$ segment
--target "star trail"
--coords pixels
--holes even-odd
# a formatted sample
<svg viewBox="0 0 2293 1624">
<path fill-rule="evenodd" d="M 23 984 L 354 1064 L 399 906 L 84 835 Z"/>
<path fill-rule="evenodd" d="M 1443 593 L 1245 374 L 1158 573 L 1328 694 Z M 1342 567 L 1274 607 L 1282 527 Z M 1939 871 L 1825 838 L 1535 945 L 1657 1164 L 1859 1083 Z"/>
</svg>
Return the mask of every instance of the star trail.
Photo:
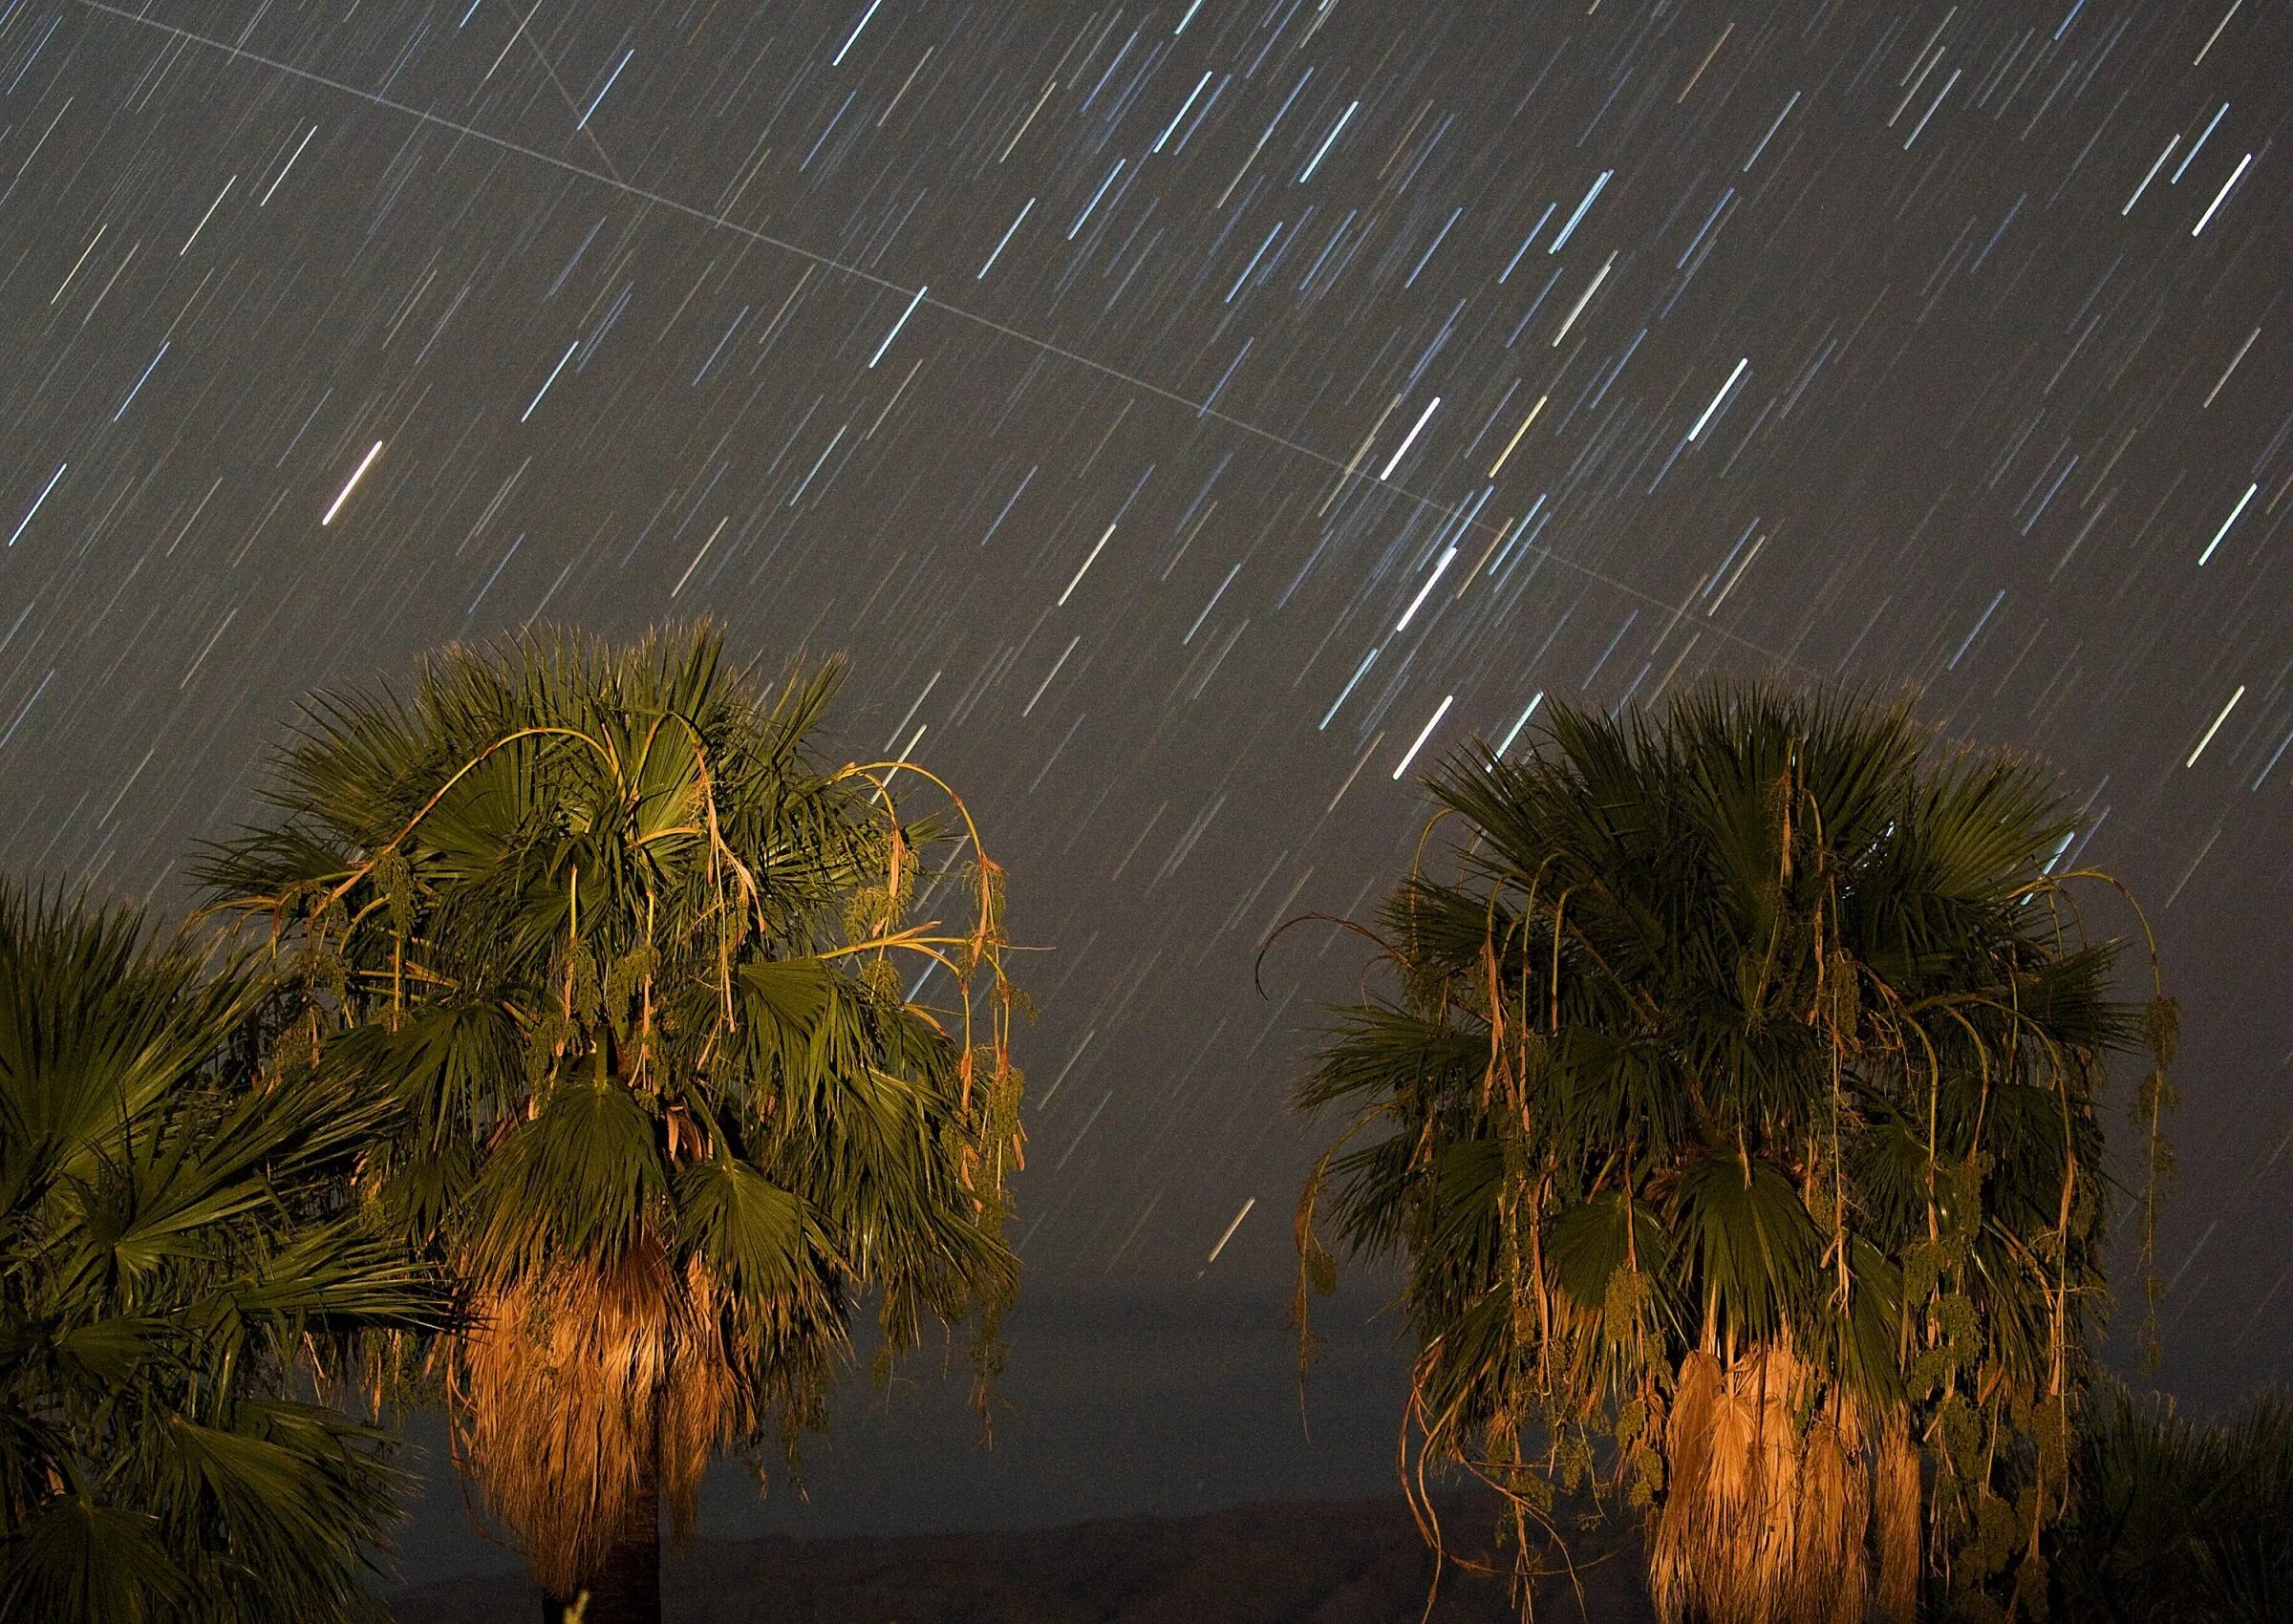
<svg viewBox="0 0 2293 1624">
<path fill-rule="evenodd" d="M 1922 714 L 1959 737 L 2047 754 L 2094 831 L 2056 860 L 2121 874 L 2150 907 L 2185 1018 L 2180 1195 L 2166 1240 L 2168 1378 L 2197 1391 L 2242 1389 L 2288 1337 L 2293 1032 L 2281 968 L 2293 953 L 2293 319 L 2287 312 L 2293 13 L 2243 1 L 1918 5 L 1170 0 L 1142 5 L 406 0 L 318 9 L 266 0 L 0 0 L 0 861 L 181 907 L 180 854 L 240 816 L 299 694 L 403 673 L 421 648 L 557 619 L 612 633 L 707 613 L 765 664 L 848 651 L 839 749 L 910 751 L 965 790 L 1010 881 L 1039 1020 L 1022 1036 L 1034 1146 L 1017 1230 L 1039 1298 L 1127 1282 L 1259 1292 L 1278 1314 L 1305 1136 L 1281 1106 L 1321 1004 L 1353 986 L 1360 938 L 1278 925 L 1301 913 L 1358 914 L 1414 854 L 1425 808 L 1411 776 L 1473 738 L 1526 749 L 1545 706 L 1645 703 L 1704 675 L 1766 670 L 1922 696 Z"/>
</svg>

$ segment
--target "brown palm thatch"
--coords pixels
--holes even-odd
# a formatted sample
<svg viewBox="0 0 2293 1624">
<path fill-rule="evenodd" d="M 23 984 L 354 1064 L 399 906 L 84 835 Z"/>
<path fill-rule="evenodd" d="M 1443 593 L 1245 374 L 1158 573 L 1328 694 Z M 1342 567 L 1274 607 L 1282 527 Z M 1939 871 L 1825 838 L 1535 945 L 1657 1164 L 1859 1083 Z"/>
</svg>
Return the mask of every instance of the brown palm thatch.
<svg viewBox="0 0 2293 1624">
<path fill-rule="evenodd" d="M 607 1269 L 578 1261 L 477 1293 L 469 1332 L 445 1350 L 460 1401 L 453 1408 L 457 1459 L 482 1492 L 488 1509 L 515 1531 L 539 1581 L 550 1593 L 570 1595 L 662 1499 L 681 1538 L 695 1524 L 701 1475 L 708 1463 L 747 1430 L 747 1386 L 723 1341 L 711 1276 L 695 1264 L 676 1271 L 658 1244 L 634 1247 Z"/>
<path fill-rule="evenodd" d="M 1670 1419 L 1670 1451 L 1676 1467 L 1651 1539 L 1651 1587 L 1661 1616 L 1729 1624 L 1862 1624 L 1874 1592 L 1870 1539 L 1874 1464 L 1855 1401 L 1778 1342 L 1741 1352 L 1730 1365 L 1703 1350 L 1688 1355 Z M 1910 1613 L 1882 1613 L 1907 1622 Z"/>
</svg>

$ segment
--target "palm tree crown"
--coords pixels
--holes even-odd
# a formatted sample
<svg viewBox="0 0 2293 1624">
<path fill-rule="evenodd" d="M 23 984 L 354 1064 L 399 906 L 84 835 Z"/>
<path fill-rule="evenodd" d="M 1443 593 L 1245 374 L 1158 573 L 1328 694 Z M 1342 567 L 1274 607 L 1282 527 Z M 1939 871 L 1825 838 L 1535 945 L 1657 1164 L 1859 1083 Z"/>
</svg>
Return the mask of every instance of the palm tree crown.
<svg viewBox="0 0 2293 1624">
<path fill-rule="evenodd" d="M 1412 873 L 1382 911 L 1391 992 L 1344 1010 L 1297 1101 L 1358 1113 L 1310 1182 L 1299 1224 L 1308 1281 L 1330 1269 L 1313 1226 L 1325 1194 L 1351 1247 L 1405 1260 L 1404 1306 L 1417 1346 L 1411 1423 L 1425 1459 L 1468 1464 L 1507 1494 L 1524 1524 L 1550 1508 L 1554 1487 L 1618 1486 L 1652 1511 L 1652 1579 L 1662 1614 L 1718 1621 L 1910 1616 L 1925 1549 L 1964 1598 L 2044 1582 L 2036 1532 L 2062 1505 L 2069 1416 L 2103 1307 L 2106 1181 L 2096 1100 L 2102 1056 L 2143 1038 L 2143 1012 L 2110 996 L 2115 942 L 2086 940 L 2056 872 L 2076 824 L 2034 768 L 1997 756 L 1938 754 L 1903 707 L 1882 709 L 1751 688 L 1677 699 L 1661 716 L 1556 714 L 1548 745 L 1518 763 L 1477 753 L 1439 771 L 1432 792 L 1462 829 L 1454 881 Z M 2171 1016 L 2161 1000 L 2147 1026 L 2162 1047 Z"/>
<path fill-rule="evenodd" d="M 472 1291 L 477 1327 L 439 1350 L 466 1464 L 553 1593 L 571 1595 L 617 1545 L 651 1546 L 656 1485 L 688 1526 L 701 1467 L 719 1448 L 747 1453 L 819 1421 L 855 1293 L 877 1291 L 886 1345 L 907 1346 L 928 1322 L 991 1321 L 1014 1286 L 1015 1261 L 999 1237 L 1019 1143 L 996 867 L 977 855 L 965 875 L 926 861 L 949 831 L 904 821 L 891 796 L 899 764 L 823 770 L 806 749 L 836 680 L 832 667 L 767 693 L 724 662 L 719 633 L 706 628 L 615 649 L 570 635 L 531 635 L 487 650 L 454 648 L 425 663 L 411 699 L 362 694 L 320 699 L 281 759 L 271 821 L 213 854 L 203 875 L 224 902 L 271 919 L 308 991 L 317 1069 L 395 1103 L 399 1127 L 363 1161 L 358 1183 L 413 1245 L 450 1263 Z M 919 887 L 960 903 L 963 925 L 911 922 Z M 920 968 L 945 994 L 936 1012 L 905 981 Z"/>
<path fill-rule="evenodd" d="M 213 972 L 188 946 L 152 946 L 134 911 L 98 910 L 0 882 L 0 1616 L 127 1624 L 290 1624 L 367 1615 L 362 1577 L 396 1510 L 400 1483 L 375 1430 L 307 1400 L 318 1356 L 358 1332 L 415 1332 L 439 1324 L 446 1298 L 363 1221 L 330 1203 L 339 1165 L 375 1126 L 375 1112 L 320 1085 L 289 1086 L 262 1072 L 251 1035 L 264 983 L 239 963 Z"/>
</svg>

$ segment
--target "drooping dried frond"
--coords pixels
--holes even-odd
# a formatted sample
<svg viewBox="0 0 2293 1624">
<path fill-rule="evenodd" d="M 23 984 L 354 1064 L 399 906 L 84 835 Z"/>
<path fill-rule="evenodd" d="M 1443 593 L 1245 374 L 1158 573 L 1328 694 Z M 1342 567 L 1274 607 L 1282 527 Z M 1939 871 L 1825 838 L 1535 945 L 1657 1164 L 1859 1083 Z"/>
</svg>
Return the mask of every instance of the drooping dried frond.
<svg viewBox="0 0 2293 1624">
<path fill-rule="evenodd" d="M 2078 823 L 2039 769 L 2007 757 L 1939 749 L 1903 703 L 1886 708 L 1753 686 L 1694 693 L 1655 713 L 1554 712 L 1538 749 L 1518 761 L 1472 752 L 1436 771 L 1425 852 L 1375 921 L 1387 979 L 1338 1017 L 1297 1104 L 1343 1107 L 1352 1125 L 1318 1168 L 1300 1215 L 1301 1294 L 1325 1269 L 1324 1229 L 1405 1267 L 1402 1310 L 1417 1347 L 1413 1470 L 1464 1467 L 1535 1514 L 1579 1483 L 1653 1510 L 1652 1569 L 1671 1616 L 1830 1620 L 1866 1607 L 1909 1618 L 1934 1564 L 1941 1590 L 2003 1597 L 2034 1582 L 2036 1535 L 2064 1503 L 2063 1434 L 2103 1317 L 2110 1200 L 2098 1102 L 2106 1056 L 2148 1047 L 2157 1066 L 2134 1103 L 2159 1175 L 2171 1023 L 2113 994 L 2118 942 L 2089 940 L 2054 867 Z M 1431 871 L 1442 830 L 1455 833 L 1453 876 Z"/>
<path fill-rule="evenodd" d="M 1800 1508 L 1793 1557 L 1792 1613 L 1817 1624 L 1863 1624 L 1871 1592 L 1871 1566 L 1865 1546 L 1871 1508 L 1871 1480 L 1867 1464 L 1853 1453 L 1841 1427 L 1831 1419 L 1819 1419 L 1810 1427 L 1801 1449 Z"/>
<path fill-rule="evenodd" d="M 1781 1343 L 1743 1352 L 1729 1368 L 1702 1350 L 1688 1357 L 1673 1412 L 1671 1444 L 1676 1467 L 1651 1538 L 1651 1589 L 1661 1619 L 1734 1624 L 1860 1624 L 1870 1588 L 1866 1537 L 1870 1514 L 1869 1467 L 1852 1442 L 1855 1429 L 1826 1403 L 1808 1421 L 1811 1399 L 1824 1388 L 1820 1376 Z"/>
<path fill-rule="evenodd" d="M 552 1593 L 569 1593 L 630 1527 L 632 1511 L 660 1492 L 681 1527 L 691 1527 L 702 1470 L 721 1447 L 747 1430 L 747 1384 L 723 1346 L 714 1290 L 704 1271 L 675 1271 L 657 1245 L 633 1248 L 608 1271 L 576 1262 L 482 1292 L 473 1305 L 473 1328 L 444 1354 L 454 1361 L 458 1454 L 495 1515 L 515 1531 L 540 1583 Z"/>
<path fill-rule="evenodd" d="M 1910 1434 L 1907 1414 L 1899 1408 L 1889 1416 L 1881 1433 L 1875 1479 L 1875 1531 L 1879 1561 L 1875 1598 L 1880 1615 L 1891 1624 L 1911 1624 L 1917 1613 L 1921 1569 L 1921 1493 L 1919 1455 Z"/>
</svg>

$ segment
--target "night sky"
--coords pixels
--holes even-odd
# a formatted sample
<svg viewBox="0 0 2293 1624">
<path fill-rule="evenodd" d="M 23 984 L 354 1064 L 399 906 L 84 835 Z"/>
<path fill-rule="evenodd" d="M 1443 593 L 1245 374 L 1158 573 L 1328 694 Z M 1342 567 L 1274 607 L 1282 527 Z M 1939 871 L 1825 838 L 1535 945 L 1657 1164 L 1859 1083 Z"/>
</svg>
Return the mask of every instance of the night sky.
<svg viewBox="0 0 2293 1624">
<path fill-rule="evenodd" d="M 300 0 L 0 0 L 0 861 L 182 908 L 181 854 L 244 814 L 296 694 L 407 670 L 417 650 L 551 620 L 624 635 L 664 617 L 719 616 L 744 655 L 851 654 L 837 752 L 912 751 L 966 791 L 1003 864 L 1040 1018 L 1023 1036 L 1033 1146 L 1018 1230 L 1029 1269 L 1013 1379 L 1072 1412 L 1086 1378 L 1028 1357 L 1108 1336 L 1146 1348 L 1133 1303 L 1208 1372 L 1247 1343 L 1279 1366 L 1293 1204 L 1310 1135 L 1282 1112 L 1320 1003 L 1351 990 L 1360 939 L 1295 930 L 1252 969 L 1271 926 L 1304 911 L 1355 912 L 1408 863 L 1426 808 L 1412 774 L 1474 736 L 1522 748 L 1545 705 L 1644 702 L 1716 672 L 1923 690 L 1922 713 L 1959 737 L 2045 752 L 2099 828 L 2070 861 L 2111 867 L 2146 900 L 2185 1014 L 2180 1189 L 2166 1242 L 2168 1385 L 2209 1403 L 2287 1374 L 2293 813 L 2293 13 L 2282 0 L 1939 5 L 1158 0 L 1156 5 Z M 1186 1405 L 1184 1369 L 1113 1391 L 1107 1405 Z M 1344 1470 L 1381 1470 L 1384 1412 L 1336 1445 Z M 1230 1463 L 1233 1496 L 1277 1485 L 1249 1446 Z M 2097 887 L 2095 928 L 2132 928 Z"/>
</svg>

